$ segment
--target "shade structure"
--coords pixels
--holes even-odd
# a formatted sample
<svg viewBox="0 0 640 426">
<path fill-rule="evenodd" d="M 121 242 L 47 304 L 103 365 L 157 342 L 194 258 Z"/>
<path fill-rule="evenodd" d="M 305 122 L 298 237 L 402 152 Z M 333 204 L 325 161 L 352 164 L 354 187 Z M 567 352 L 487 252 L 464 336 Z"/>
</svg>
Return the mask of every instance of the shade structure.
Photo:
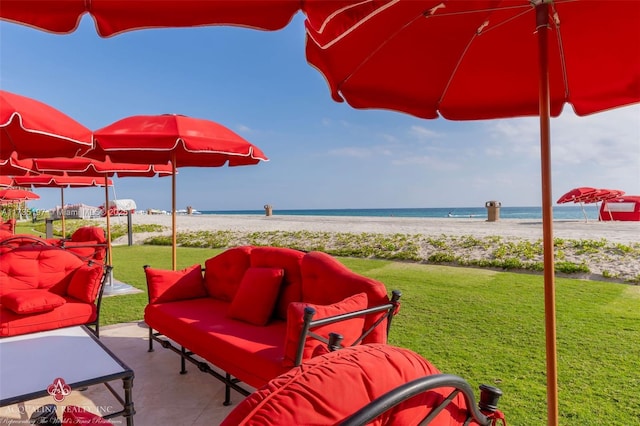
<svg viewBox="0 0 640 426">
<path fill-rule="evenodd" d="M 101 179 L 93 177 L 75 176 L 61 175 L 63 176 L 41 174 L 39 175 L 18 176 L 13 178 L 15 186 L 38 188 L 60 188 L 61 194 L 61 209 L 62 207 L 61 224 L 63 237 L 66 237 L 65 214 L 64 188 L 71 188 L 92 187 L 107 186 L 113 186 L 113 183 L 110 179 L 105 181 Z"/>
<path fill-rule="evenodd" d="M 233 25 L 268 30 L 275 30 L 285 27 L 301 5 L 299 0 L 240 1 L 234 0 L 164 0 L 160 1 L 146 0 L 3 0 L 0 16 L 1 19 L 23 24 L 51 32 L 62 34 L 73 32 L 84 14 L 90 14 L 95 23 L 98 34 L 103 37 L 107 37 L 131 30 L 146 28 L 175 27 L 188 27 L 210 25 Z"/>
<path fill-rule="evenodd" d="M 0 187 L 3 188 L 10 187 L 14 185 L 13 180 L 11 177 L 2 175 L 0 173 Z"/>
<path fill-rule="evenodd" d="M 402 0 L 313 2 L 305 2 L 308 61 L 324 75 L 335 101 L 345 101 L 355 108 L 380 108 L 404 112 L 423 118 L 443 117 L 454 120 L 470 120 L 536 116 L 540 117 L 540 136 L 544 266 L 544 289 L 548 425 L 558 425 L 557 360 L 551 164 L 550 117 L 559 115 L 566 104 L 570 104 L 578 115 L 590 114 L 616 107 L 640 102 L 640 1 L 541 0 L 426 0 L 422 1 Z"/>
<path fill-rule="evenodd" d="M 108 177 L 118 176 L 119 177 L 144 177 L 165 176 L 172 175 L 174 171 L 173 167 L 168 164 L 150 164 L 114 163 L 108 156 L 102 161 L 84 157 L 66 158 L 41 158 L 33 159 L 33 167 L 39 172 L 58 174 L 63 173 L 73 176 L 100 177 L 106 182 Z M 110 209 L 106 208 L 107 246 L 107 264 L 112 265 L 111 249 L 111 236 Z M 109 205 L 108 185 L 105 182 L 105 206 Z"/>
<path fill-rule="evenodd" d="M 39 195 L 27 190 L 12 188 L 9 188 L 0 190 L 0 204 L 6 204 L 17 203 L 26 201 L 37 200 L 40 198 Z"/>
<path fill-rule="evenodd" d="M 598 189 L 591 187 L 578 187 L 574 188 L 561 196 L 556 202 L 558 204 L 562 204 L 572 202 L 577 203 L 583 201 L 584 199 L 597 193 Z"/>
<path fill-rule="evenodd" d="M 172 182 L 172 264 L 175 271 L 177 265 L 176 252 L 177 245 L 176 222 L 176 172 L 178 167 L 212 167 L 254 165 L 262 161 L 268 161 L 266 155 L 257 147 L 221 124 L 208 120 L 173 114 L 149 115 L 126 117 L 94 132 L 95 149 L 88 155 L 102 158 L 108 155 L 114 161 L 163 163 L 170 161 L 173 167 Z"/>
<path fill-rule="evenodd" d="M 7 176 L 13 176 L 17 175 L 19 176 L 29 174 L 33 169 L 33 161 L 30 159 L 18 160 L 15 155 L 15 154 L 4 160 L 0 159 L 0 175 Z"/>
<path fill-rule="evenodd" d="M 0 90 L 0 160 L 5 160 L 13 156 L 18 158 L 49 157 L 71 157 L 84 154 L 93 147 L 91 130 L 55 108 L 37 100 L 5 91 Z"/>
</svg>

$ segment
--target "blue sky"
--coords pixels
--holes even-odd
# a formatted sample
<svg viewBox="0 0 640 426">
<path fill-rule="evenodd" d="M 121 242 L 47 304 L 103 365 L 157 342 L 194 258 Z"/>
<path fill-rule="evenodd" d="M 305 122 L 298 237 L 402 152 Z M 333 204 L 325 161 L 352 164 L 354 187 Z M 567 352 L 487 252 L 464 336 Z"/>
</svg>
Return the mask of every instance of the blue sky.
<svg viewBox="0 0 640 426">
<path fill-rule="evenodd" d="M 217 121 L 235 131 L 264 151 L 271 161 L 255 166 L 231 168 L 181 168 L 177 180 L 177 208 L 192 206 L 199 210 L 261 209 L 265 203 L 280 209 L 432 207 L 483 207 L 486 200 L 500 200 L 503 206 L 540 206 L 539 121 L 535 118 L 462 122 L 420 119 L 393 111 L 357 110 L 332 100 L 323 77 L 305 61 L 303 19 L 299 14 L 283 31 L 271 32 L 223 27 L 134 31 L 107 39 L 98 38 L 90 18 L 84 17 L 76 33 L 60 36 L 0 21 L 0 88 L 34 98 L 54 106 L 90 128 L 98 129 L 128 115 L 174 113 Z M 553 200 L 577 185 L 621 189 L 630 194 L 640 194 L 640 106 L 636 105 L 586 117 L 576 117 L 568 106 L 561 117 L 551 121 Z M 115 197 L 134 199 L 140 209 L 171 209 L 171 178 L 115 178 Z M 105 201 L 102 188 L 67 189 L 64 202 L 98 205 Z M 41 199 L 28 205 L 38 208 L 50 208 L 61 202 L 58 189 L 36 189 Z"/>
</svg>

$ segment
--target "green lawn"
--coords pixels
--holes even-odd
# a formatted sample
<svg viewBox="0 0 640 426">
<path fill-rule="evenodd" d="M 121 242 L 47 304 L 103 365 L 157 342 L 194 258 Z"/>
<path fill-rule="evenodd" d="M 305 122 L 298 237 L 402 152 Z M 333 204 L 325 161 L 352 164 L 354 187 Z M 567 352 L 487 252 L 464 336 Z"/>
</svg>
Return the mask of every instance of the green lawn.
<svg viewBox="0 0 640 426">
<path fill-rule="evenodd" d="M 546 423 L 546 399 L 543 276 L 376 260 L 340 258 L 350 269 L 384 282 L 389 290 L 398 289 L 403 292 L 401 312 L 395 317 L 390 337 L 391 344 L 410 348 L 434 363 L 441 371 L 462 376 L 476 389 L 482 383 L 498 386 L 505 392 L 500 405 L 511 425 L 537 425 Z M 637 425 L 640 418 L 640 401 L 637 397 L 640 384 L 640 286 L 568 279 L 556 279 L 560 424 L 568 425 Z M 144 263 L 159 268 L 171 268 L 171 248 L 159 246 L 115 246 L 113 252 L 114 277 L 141 289 L 145 289 Z M 147 298 L 146 293 L 108 297 L 103 300 L 102 324 L 141 320 Z M 189 248 L 178 248 L 178 267 L 182 268 L 205 260 L 221 250 Z"/>
</svg>

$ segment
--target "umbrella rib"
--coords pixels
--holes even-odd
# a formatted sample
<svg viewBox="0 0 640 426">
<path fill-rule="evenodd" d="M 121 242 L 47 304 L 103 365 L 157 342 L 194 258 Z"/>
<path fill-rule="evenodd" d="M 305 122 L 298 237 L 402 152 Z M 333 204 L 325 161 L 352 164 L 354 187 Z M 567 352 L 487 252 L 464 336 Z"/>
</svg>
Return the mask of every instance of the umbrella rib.
<svg viewBox="0 0 640 426">
<path fill-rule="evenodd" d="M 566 63 L 564 50 L 560 28 L 560 22 L 559 15 L 553 3 L 551 7 L 553 12 L 552 17 L 554 25 L 555 30 L 557 35 L 557 40 L 561 65 L 563 82 L 564 82 L 565 100 L 569 100 L 569 84 Z"/>
</svg>

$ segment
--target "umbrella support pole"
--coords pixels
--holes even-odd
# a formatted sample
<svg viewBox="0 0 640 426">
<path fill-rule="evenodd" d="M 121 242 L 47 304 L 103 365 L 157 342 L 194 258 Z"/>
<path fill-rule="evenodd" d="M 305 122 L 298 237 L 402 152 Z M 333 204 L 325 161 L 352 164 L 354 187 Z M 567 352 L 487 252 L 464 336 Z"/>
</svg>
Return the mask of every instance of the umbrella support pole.
<svg viewBox="0 0 640 426">
<path fill-rule="evenodd" d="M 104 295 L 112 295 L 130 293 L 136 289 L 132 286 L 116 280 L 113 276 L 113 268 L 110 268 L 106 283 L 103 292 Z"/>
<path fill-rule="evenodd" d="M 539 49 L 539 101 L 542 196 L 543 247 L 544 281 L 544 297 L 546 357 L 547 401 L 547 426 L 558 426 L 557 354 L 556 327 L 554 255 L 552 193 L 550 139 L 550 102 L 549 81 L 548 46 L 549 4 L 544 1 L 536 5 L 536 27 Z"/>
</svg>

